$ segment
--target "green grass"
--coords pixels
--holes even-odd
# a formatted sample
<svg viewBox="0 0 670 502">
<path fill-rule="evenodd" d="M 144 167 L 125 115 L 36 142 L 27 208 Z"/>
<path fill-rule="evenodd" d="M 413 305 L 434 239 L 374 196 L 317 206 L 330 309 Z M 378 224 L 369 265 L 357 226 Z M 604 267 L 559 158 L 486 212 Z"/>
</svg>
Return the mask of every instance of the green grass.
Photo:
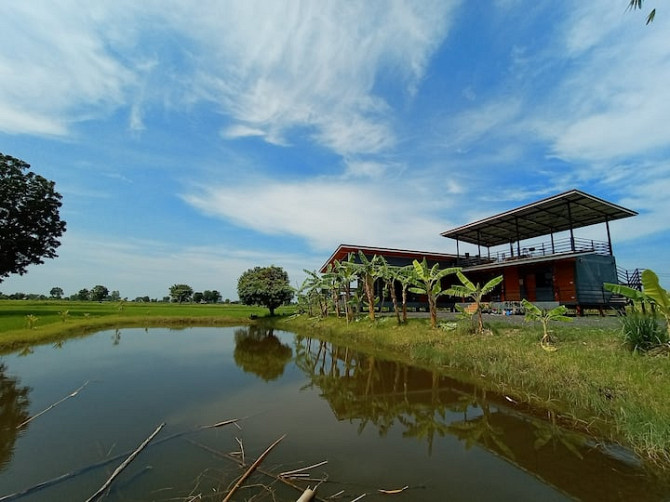
<svg viewBox="0 0 670 502">
<path fill-rule="evenodd" d="M 80 336 L 104 329 L 119 327 L 140 326 L 144 327 L 157 326 L 198 325 L 206 326 L 221 325 L 237 325 L 249 322 L 252 315 L 261 318 L 268 315 L 268 309 L 234 304 L 190 304 L 109 302 L 45 301 L 0 300 L 0 354 L 37 343 L 48 343 L 74 336 Z M 276 314 L 291 313 L 292 308 L 279 308 Z M 28 316 L 33 320 L 31 328 Z"/>
<path fill-rule="evenodd" d="M 475 335 L 456 330 L 430 329 L 427 320 L 412 319 L 405 326 L 396 326 L 394 320 L 386 319 L 373 323 L 363 320 L 348 325 L 341 319 L 309 319 L 301 316 L 277 321 L 285 329 L 347 345 L 357 349 L 431 368 L 437 368 L 501 393 L 536 410 L 552 410 L 559 414 L 566 424 L 631 447 L 643 457 L 665 468 L 670 467 L 670 362 L 669 356 L 653 357 L 631 354 L 623 345 L 620 332 L 617 328 L 581 327 L 570 324 L 553 324 L 553 336 L 557 341 L 554 351 L 547 351 L 540 344 L 541 328 L 527 325 L 515 326 L 502 322 L 489 326 L 493 334 Z"/>
</svg>

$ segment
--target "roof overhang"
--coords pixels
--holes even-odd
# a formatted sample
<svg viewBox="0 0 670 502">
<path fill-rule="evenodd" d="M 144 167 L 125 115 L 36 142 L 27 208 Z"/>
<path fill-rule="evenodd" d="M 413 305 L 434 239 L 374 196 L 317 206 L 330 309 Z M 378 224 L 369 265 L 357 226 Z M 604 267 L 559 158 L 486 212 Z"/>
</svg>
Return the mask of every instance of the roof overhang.
<svg viewBox="0 0 670 502">
<path fill-rule="evenodd" d="M 637 215 L 635 211 L 628 209 L 575 189 L 546 198 L 536 202 L 441 233 L 442 236 L 473 244 L 491 247 L 601 223 L 607 223 L 611 221 Z"/>
<path fill-rule="evenodd" d="M 438 253 L 421 251 L 386 248 L 341 244 L 320 268 L 320 273 L 325 273 L 328 266 L 336 260 L 341 261 L 346 260 L 349 253 L 357 254 L 360 250 L 368 257 L 374 256 L 395 257 L 407 258 L 409 260 L 421 260 L 424 258 L 438 262 L 444 261 L 445 262 L 455 261 L 457 256 L 453 254 Z"/>
</svg>

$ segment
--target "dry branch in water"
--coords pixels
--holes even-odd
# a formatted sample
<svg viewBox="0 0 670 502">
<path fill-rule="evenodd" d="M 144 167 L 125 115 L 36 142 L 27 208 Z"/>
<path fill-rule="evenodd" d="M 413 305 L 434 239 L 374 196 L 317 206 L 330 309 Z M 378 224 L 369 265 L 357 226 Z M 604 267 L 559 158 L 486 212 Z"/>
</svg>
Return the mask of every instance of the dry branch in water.
<svg viewBox="0 0 670 502">
<path fill-rule="evenodd" d="M 186 441 L 216 456 L 230 460 L 236 463 L 241 467 L 245 467 L 239 458 L 231 454 L 221 452 L 208 446 L 191 439 L 185 438 Z M 279 476 L 260 467 L 259 466 L 256 470 L 260 473 L 284 484 L 294 489 L 299 492 L 303 493 L 304 489 L 286 478 Z M 317 496 L 313 498 L 320 502 L 328 502 L 328 501 Z M 319 481 L 323 483 L 323 480 Z"/>
<path fill-rule="evenodd" d="M 314 468 L 319 467 L 328 463 L 328 461 L 326 460 L 315 464 L 301 468 L 289 471 L 286 471 L 278 474 L 279 477 L 290 477 L 293 475 L 297 473 L 301 473 L 310 469 Z"/>
<path fill-rule="evenodd" d="M 165 425 L 165 423 L 161 423 L 149 437 L 116 469 L 108 479 L 86 502 L 91 502 L 101 496 L 109 487 L 113 481 L 134 459 L 151 441 L 160 431 Z"/>
<path fill-rule="evenodd" d="M 224 499 L 223 502 L 227 502 L 231 499 L 233 495 L 245 481 L 263 461 L 268 455 L 274 447 L 286 437 L 286 435 L 283 435 L 268 447 L 256 460 L 242 476 L 236 483 Z"/>
<path fill-rule="evenodd" d="M 64 474 L 52 479 L 40 482 L 30 487 L 20 491 L 0 497 L 0 502 L 8 502 L 57 484 L 90 471 L 97 468 L 102 467 L 128 455 L 133 452 L 127 451 L 114 456 L 76 470 Z M 153 446 L 206 429 L 224 426 L 230 424 L 237 425 L 240 419 L 231 419 L 211 425 L 201 426 L 194 429 L 186 431 L 178 432 L 154 442 L 151 446 Z"/>
<path fill-rule="evenodd" d="M 23 427 L 35 419 L 54 408 L 65 401 L 75 396 L 88 384 L 88 380 L 84 384 L 74 391 L 58 401 L 52 404 L 45 409 L 33 416 L 29 418 L 17 426 L 16 428 L 19 429 Z"/>
</svg>

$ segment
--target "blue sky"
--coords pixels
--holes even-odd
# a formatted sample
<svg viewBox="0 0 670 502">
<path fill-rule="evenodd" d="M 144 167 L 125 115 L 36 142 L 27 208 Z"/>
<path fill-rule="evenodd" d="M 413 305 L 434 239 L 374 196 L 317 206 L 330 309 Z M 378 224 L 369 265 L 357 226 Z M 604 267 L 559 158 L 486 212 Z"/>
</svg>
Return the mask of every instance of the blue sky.
<svg viewBox="0 0 670 502">
<path fill-rule="evenodd" d="M 304 279 L 303 269 L 318 269 L 339 243 L 455 253 L 455 242 L 440 236 L 440 232 L 574 187 L 640 212 L 639 216 L 611 223 L 615 255 L 621 268 L 653 268 L 667 283 L 670 277 L 670 126 L 670 43 L 670 12 L 660 8 L 653 24 L 645 25 L 646 11 L 627 11 L 628 0 L 525 2 L 520 0 L 462 1 L 169 1 L 35 1 L 3 3 L 0 30 L 0 152 L 28 161 L 35 171 L 55 181 L 63 200 L 62 215 L 68 226 L 56 258 L 0 283 L 0 291 L 43 293 L 58 285 L 68 295 L 100 283 L 128 298 L 147 295 L 161 299 L 173 283 L 187 283 L 197 291 L 217 288 L 225 298 L 235 299 L 237 278 L 253 265 L 282 265 L 296 286 Z M 604 240 L 605 228 L 580 229 L 576 235 Z"/>
</svg>

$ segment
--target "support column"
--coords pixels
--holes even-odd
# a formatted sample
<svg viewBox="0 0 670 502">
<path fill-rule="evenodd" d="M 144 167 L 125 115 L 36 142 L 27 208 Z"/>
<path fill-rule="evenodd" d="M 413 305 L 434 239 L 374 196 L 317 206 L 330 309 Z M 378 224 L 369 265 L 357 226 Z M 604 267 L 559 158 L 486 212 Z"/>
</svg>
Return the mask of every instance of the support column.
<svg viewBox="0 0 670 502">
<path fill-rule="evenodd" d="M 606 214 L 605 220 L 608 242 L 609 253 L 612 257 L 613 254 L 611 238 L 609 223 L 609 218 Z"/>
<path fill-rule="evenodd" d="M 573 231 L 573 223 L 572 218 L 570 201 L 568 199 L 567 203 L 568 215 L 569 223 L 570 237 L 570 241 L 571 251 L 574 252 L 576 251 L 575 247 L 575 243 Z"/>
</svg>

